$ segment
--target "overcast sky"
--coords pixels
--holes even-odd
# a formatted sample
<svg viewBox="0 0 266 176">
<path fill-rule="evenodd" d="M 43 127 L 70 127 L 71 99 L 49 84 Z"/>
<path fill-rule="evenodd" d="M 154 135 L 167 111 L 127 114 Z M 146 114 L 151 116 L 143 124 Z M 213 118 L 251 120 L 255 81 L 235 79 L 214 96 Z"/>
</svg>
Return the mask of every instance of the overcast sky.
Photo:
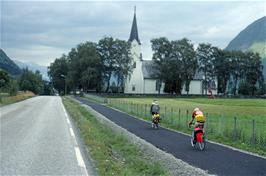
<svg viewBox="0 0 266 176">
<path fill-rule="evenodd" d="M 228 1 L 218 1 L 214 2 L 208 1 L 179 1 L 163 2 L 159 1 L 135 2 L 110 2 L 82 1 L 78 2 L 68 1 L 1 1 L 1 47 L 11 59 L 27 62 L 34 62 L 39 64 L 48 66 L 56 58 L 60 57 L 63 53 L 67 54 L 71 49 L 81 42 L 90 41 L 96 42 L 104 36 L 110 36 L 128 41 L 134 12 L 134 5 L 137 5 L 137 21 L 140 40 L 142 44 L 142 51 L 144 59 L 151 59 L 152 53 L 150 43 L 150 39 L 164 36 L 172 40 L 181 39 L 185 37 L 189 39 L 196 45 L 202 42 L 207 42 L 224 49 L 230 41 L 243 29 L 252 22 L 266 15 L 266 5 L 265 1 L 246 1 L 242 2 Z"/>
</svg>

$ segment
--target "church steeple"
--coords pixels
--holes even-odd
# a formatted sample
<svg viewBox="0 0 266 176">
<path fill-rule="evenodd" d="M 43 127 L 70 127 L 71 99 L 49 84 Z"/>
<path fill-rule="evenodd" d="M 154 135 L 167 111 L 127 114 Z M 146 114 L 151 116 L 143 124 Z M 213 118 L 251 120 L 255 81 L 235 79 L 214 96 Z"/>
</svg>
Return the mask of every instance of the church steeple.
<svg viewBox="0 0 266 176">
<path fill-rule="evenodd" d="M 138 36 L 137 22 L 136 17 L 136 5 L 134 8 L 134 16 L 132 25 L 131 30 L 129 41 L 131 42 L 135 39 L 138 43 L 140 45 L 141 44 Z"/>
</svg>

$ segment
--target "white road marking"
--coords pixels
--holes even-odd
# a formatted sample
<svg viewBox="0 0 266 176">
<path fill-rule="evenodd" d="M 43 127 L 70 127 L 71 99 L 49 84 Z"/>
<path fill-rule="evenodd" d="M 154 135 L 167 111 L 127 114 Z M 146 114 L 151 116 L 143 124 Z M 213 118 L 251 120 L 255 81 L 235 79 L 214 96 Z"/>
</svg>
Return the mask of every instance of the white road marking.
<svg viewBox="0 0 266 176">
<path fill-rule="evenodd" d="M 75 136 L 72 128 L 70 128 L 70 133 L 73 138 Z"/>
<path fill-rule="evenodd" d="M 85 165 L 83 159 L 81 155 L 80 149 L 77 147 L 75 147 L 76 159 L 77 157 L 78 165 L 81 167 L 85 167 Z"/>
<path fill-rule="evenodd" d="M 78 165 L 83 168 L 83 172 L 84 172 L 86 176 L 88 176 L 87 170 L 83 159 L 79 148 L 77 147 L 75 147 L 75 151 L 77 160 L 78 161 Z"/>
<path fill-rule="evenodd" d="M 68 115 L 64 106 L 62 102 L 62 105 L 66 118 L 67 122 L 69 126 L 70 133 L 74 140 L 74 144 L 75 142 L 74 147 L 76 156 L 78 164 L 82 169 L 82 170 L 85 175 L 86 176 L 88 176 L 88 174 L 85 163 L 84 162 L 84 161 L 79 148 L 78 145 L 73 129 L 72 129 L 70 121 Z M 62 99 L 60 100 L 62 101 Z"/>
</svg>

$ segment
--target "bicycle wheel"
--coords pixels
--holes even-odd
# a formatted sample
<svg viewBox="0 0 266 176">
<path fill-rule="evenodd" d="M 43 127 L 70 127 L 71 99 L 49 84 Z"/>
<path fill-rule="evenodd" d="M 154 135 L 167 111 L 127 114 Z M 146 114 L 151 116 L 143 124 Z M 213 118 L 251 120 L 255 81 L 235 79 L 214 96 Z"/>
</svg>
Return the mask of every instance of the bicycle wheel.
<svg viewBox="0 0 266 176">
<path fill-rule="evenodd" d="M 206 143 L 204 140 L 202 142 L 198 142 L 199 149 L 202 151 L 205 149 Z"/>
</svg>

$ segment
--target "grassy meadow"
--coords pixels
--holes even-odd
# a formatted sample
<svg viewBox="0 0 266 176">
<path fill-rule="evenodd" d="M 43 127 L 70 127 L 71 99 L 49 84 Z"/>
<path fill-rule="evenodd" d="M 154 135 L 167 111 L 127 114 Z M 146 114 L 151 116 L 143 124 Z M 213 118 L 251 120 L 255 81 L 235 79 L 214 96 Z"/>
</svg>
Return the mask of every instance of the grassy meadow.
<svg viewBox="0 0 266 176">
<path fill-rule="evenodd" d="M 190 120 L 192 111 L 195 107 L 199 107 L 207 117 L 205 126 L 208 139 L 211 140 L 229 145 L 266 156 L 266 99 L 240 99 L 218 98 L 214 99 L 202 98 L 157 98 L 161 109 L 160 112 L 162 119 L 163 119 L 161 125 L 170 128 L 190 134 L 191 132 L 187 125 L 188 120 Z M 155 98 L 145 98 L 141 97 L 135 98 L 130 97 L 124 98 L 108 98 L 108 100 L 90 95 L 88 98 L 100 102 L 108 101 L 108 105 L 116 108 L 138 117 L 149 121 L 151 118 L 149 112 L 151 103 Z"/>
<path fill-rule="evenodd" d="M 209 114 L 209 118 L 223 116 L 228 118 L 237 117 L 241 117 L 241 120 L 246 120 L 255 119 L 259 122 L 266 122 L 266 100 L 262 99 L 219 99 L 197 98 L 157 98 L 158 101 L 161 108 L 161 112 L 164 113 L 164 108 L 170 109 L 173 108 L 174 110 L 181 109 L 179 110 L 184 111 L 188 110 L 190 114 L 195 107 L 199 107 L 204 112 Z M 150 106 L 150 105 L 154 99 L 152 98 L 117 98 L 113 100 L 121 101 L 125 101 L 138 104 Z"/>
</svg>

